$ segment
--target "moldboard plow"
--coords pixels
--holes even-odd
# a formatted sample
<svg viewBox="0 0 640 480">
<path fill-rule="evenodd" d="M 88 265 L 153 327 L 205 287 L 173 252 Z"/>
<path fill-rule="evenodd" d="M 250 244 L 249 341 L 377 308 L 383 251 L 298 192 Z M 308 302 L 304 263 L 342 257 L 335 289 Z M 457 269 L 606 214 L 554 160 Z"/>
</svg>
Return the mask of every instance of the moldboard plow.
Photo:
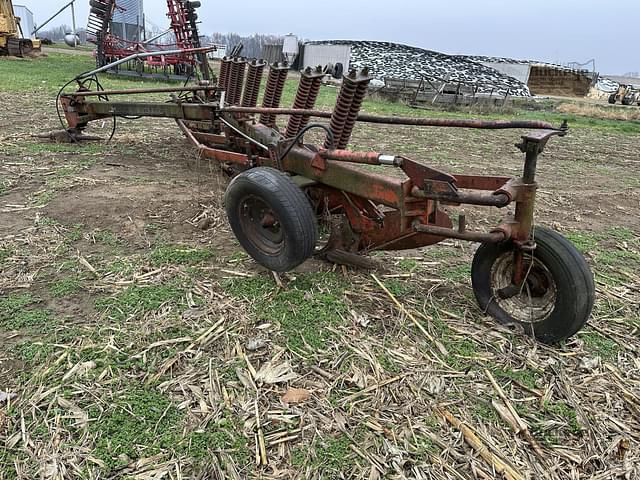
<svg viewBox="0 0 640 480">
<path fill-rule="evenodd" d="M 315 254 L 336 262 L 357 263 L 362 255 L 372 251 L 414 249 L 436 244 L 448 238 L 481 243 L 473 259 L 472 284 L 479 306 L 501 323 L 535 336 L 547 344 L 571 337 L 587 322 L 594 302 L 594 281 L 586 261 L 570 242 L 552 230 L 534 226 L 537 162 L 550 138 L 567 134 L 567 125 L 557 128 L 545 122 L 459 120 L 373 116 L 360 112 L 371 78 L 367 70 L 347 72 L 332 113 L 314 109 L 322 81 L 322 69 L 303 70 L 292 108 L 281 108 L 281 99 L 289 71 L 287 64 L 266 65 L 263 61 L 240 58 L 224 58 L 218 79 L 188 86 L 115 91 L 92 88 L 98 70 L 75 78 L 79 90 L 59 96 L 68 134 L 74 141 L 82 139 L 82 132 L 91 122 L 120 117 L 172 118 L 201 157 L 216 162 L 232 176 L 224 198 L 229 222 L 239 242 L 255 261 L 274 272 L 290 271 Z M 348 151 L 347 146 L 358 122 L 423 127 L 490 129 L 534 129 L 517 143 L 524 156 L 523 174 L 518 178 L 447 173 L 405 157 L 375 152 Z M 515 213 L 488 231 L 472 230 L 462 214 L 455 225 L 445 209 L 464 205 L 504 208 L 515 205 Z M 123 97 L 163 92 L 172 94 L 168 103 L 120 101 Z M 317 248 L 320 221 L 329 225 L 331 233 L 323 249 Z M 313 129 L 323 133 L 323 145 L 309 145 L 304 135 Z M 276 118 L 288 116 L 286 128 L 278 129 Z M 260 107 L 258 101 L 264 76 L 267 83 Z M 384 169 L 397 170 L 385 175 Z"/>
</svg>

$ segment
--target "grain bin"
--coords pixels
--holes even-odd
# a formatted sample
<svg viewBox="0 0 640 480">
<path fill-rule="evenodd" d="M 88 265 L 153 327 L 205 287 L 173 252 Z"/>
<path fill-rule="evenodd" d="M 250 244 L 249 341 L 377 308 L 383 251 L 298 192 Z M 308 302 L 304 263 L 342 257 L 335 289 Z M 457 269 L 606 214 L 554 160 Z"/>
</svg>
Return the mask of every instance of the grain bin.
<svg viewBox="0 0 640 480">
<path fill-rule="evenodd" d="M 114 12 L 111 25 L 111 32 L 118 37 L 131 41 L 139 41 L 143 40 L 145 25 L 144 11 L 143 4 L 143 0 L 118 0 L 117 4 L 119 8 Z"/>
</svg>

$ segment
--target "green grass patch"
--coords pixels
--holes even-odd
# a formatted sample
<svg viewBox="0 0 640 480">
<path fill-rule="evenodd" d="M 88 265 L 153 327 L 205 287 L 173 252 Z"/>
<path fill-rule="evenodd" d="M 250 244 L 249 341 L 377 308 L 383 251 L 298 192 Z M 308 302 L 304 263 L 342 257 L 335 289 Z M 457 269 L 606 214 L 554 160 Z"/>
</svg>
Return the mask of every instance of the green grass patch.
<svg viewBox="0 0 640 480">
<path fill-rule="evenodd" d="M 384 370 L 388 372 L 393 374 L 397 374 L 401 372 L 401 369 L 396 362 L 393 361 L 391 357 L 383 353 L 377 356 L 377 360 Z"/>
<path fill-rule="evenodd" d="M 602 232 L 595 232 L 577 231 L 566 233 L 565 237 L 570 241 L 583 253 L 596 253 L 599 255 L 604 254 L 603 250 L 607 249 L 612 250 L 610 245 L 613 241 L 619 243 L 625 242 L 631 246 L 640 247 L 640 237 L 631 230 L 626 228 L 615 227 Z"/>
<path fill-rule="evenodd" d="M 12 318 L 2 322 L 3 327 L 16 330 L 19 329 L 43 326 L 49 323 L 52 319 L 52 315 L 50 311 L 43 309 L 34 309 L 30 310 L 26 310 L 15 313 Z"/>
<path fill-rule="evenodd" d="M 435 456 L 439 455 L 442 450 L 435 442 L 428 437 L 424 436 L 415 436 L 415 444 L 413 447 L 413 454 L 418 461 L 425 462 L 429 462 L 431 456 Z"/>
<path fill-rule="evenodd" d="M 111 247 L 115 247 L 121 244 L 116 234 L 109 230 L 105 229 L 97 229 L 91 233 L 92 242 L 96 243 Z"/>
<path fill-rule="evenodd" d="M 214 425 L 210 425 L 206 430 L 190 433 L 180 446 L 181 451 L 197 462 L 204 462 L 211 457 L 213 452 L 224 450 L 230 454 L 236 463 L 242 467 L 248 466 L 250 459 L 250 453 L 251 449 L 246 438 L 242 433 L 242 426 L 238 422 L 234 422 L 224 419 Z"/>
<path fill-rule="evenodd" d="M 339 436 L 330 438 L 325 442 L 317 442 L 315 448 L 315 452 L 318 464 L 318 468 L 332 477 L 346 471 L 352 466 L 352 462 L 349 457 L 352 453 L 350 448 L 351 440 L 346 434 L 340 434 Z"/>
<path fill-rule="evenodd" d="M 350 458 L 353 454 L 350 448 L 351 440 L 346 434 L 341 433 L 336 436 L 323 439 L 317 439 L 311 446 L 306 448 L 301 446 L 293 450 L 291 456 L 291 464 L 296 468 L 300 470 L 310 466 L 314 474 L 320 474 L 320 478 L 339 478 L 339 475 L 349 471 L 352 466 L 352 459 Z"/>
<path fill-rule="evenodd" d="M 588 254 L 594 261 L 597 267 L 595 273 L 599 280 L 614 287 L 629 282 L 629 277 L 623 273 L 626 271 L 630 273 L 640 268 L 640 236 L 629 229 L 623 228 L 613 228 L 600 232 L 570 232 L 565 236 L 584 254 Z"/>
<path fill-rule="evenodd" d="M 173 451 L 181 437 L 181 424 L 183 416 L 166 395 L 152 388 L 135 385 L 128 385 L 119 389 L 120 395 L 108 403 L 102 404 L 108 406 L 108 411 L 102 412 L 95 408 L 89 410 L 92 421 L 89 425 L 89 432 L 94 438 L 95 447 L 92 453 L 106 464 L 106 474 L 129 463 L 126 458 L 134 461 L 141 458 L 147 458 L 166 452 Z"/>
<path fill-rule="evenodd" d="M 38 225 L 47 227 L 48 226 L 50 227 L 59 225 L 59 222 L 51 217 L 43 216 L 37 222 Z"/>
<path fill-rule="evenodd" d="M 467 368 L 474 357 L 476 357 L 478 353 L 478 347 L 476 343 L 469 339 L 463 338 L 442 337 L 441 340 L 448 352 L 448 356 L 444 360 L 454 368 L 459 370 Z"/>
<path fill-rule="evenodd" d="M 42 364 L 55 353 L 55 347 L 51 344 L 38 342 L 26 341 L 11 346 L 8 350 L 12 356 L 25 363 L 31 365 L 37 365 Z"/>
<path fill-rule="evenodd" d="M 547 415 L 555 416 L 563 420 L 567 425 L 570 432 L 575 435 L 579 435 L 583 429 L 577 419 L 577 415 L 575 409 L 565 402 L 545 402 L 543 405 L 543 412 Z"/>
<path fill-rule="evenodd" d="M 91 56 L 86 56 L 58 53 L 49 53 L 47 57 L 41 57 L 34 59 L 3 58 L 0 62 L 0 81 L 3 91 L 21 93 L 43 93 L 50 96 L 55 95 L 62 86 L 79 74 L 95 69 L 95 59 Z M 101 75 L 101 83 L 106 89 L 119 88 L 140 88 L 155 84 L 159 86 L 166 85 L 177 85 L 165 82 L 123 78 L 106 75 Z M 72 84 L 67 88 L 72 91 L 76 86 Z"/>
<path fill-rule="evenodd" d="M 25 294 L 19 294 L 6 296 L 0 298 L 0 318 L 6 318 L 30 305 L 40 302 L 39 298 L 35 297 L 27 293 Z"/>
<path fill-rule="evenodd" d="M 75 224 L 66 234 L 66 241 L 69 243 L 74 243 L 80 241 L 83 237 L 83 232 L 84 224 Z"/>
<path fill-rule="evenodd" d="M 51 288 L 51 292 L 54 298 L 61 298 L 71 296 L 79 292 L 82 288 L 82 279 L 76 276 L 72 277 L 67 277 L 53 284 Z"/>
<path fill-rule="evenodd" d="M 536 389 L 541 377 L 539 373 L 529 369 L 520 370 L 502 369 L 494 369 L 493 374 L 496 378 L 513 380 L 531 389 Z"/>
<path fill-rule="evenodd" d="M 415 281 L 411 280 L 388 279 L 383 282 L 387 289 L 396 297 L 401 299 L 408 296 L 414 294 L 416 290 L 416 286 Z"/>
<path fill-rule="evenodd" d="M 6 153 L 13 155 L 28 155 L 33 156 L 45 154 L 66 154 L 64 157 L 65 161 L 69 160 L 69 156 L 81 154 L 98 154 L 108 152 L 107 148 L 104 144 L 94 143 L 86 143 L 79 145 L 75 143 L 56 143 L 46 140 L 35 142 L 24 142 L 8 148 Z M 79 172 L 79 171 L 92 165 L 96 162 L 85 159 L 77 159 L 77 163 L 70 165 L 58 168 L 50 178 L 64 178 Z"/>
<path fill-rule="evenodd" d="M 580 337 L 583 341 L 586 349 L 606 360 L 612 361 L 616 359 L 622 348 L 614 341 L 594 331 L 585 331 L 580 334 Z"/>
<path fill-rule="evenodd" d="M 457 265 L 451 266 L 446 266 L 440 270 L 441 275 L 445 278 L 453 282 L 458 283 L 464 283 L 468 282 L 471 277 L 471 266 L 468 262 L 464 264 Z"/>
<path fill-rule="evenodd" d="M 487 402 L 478 398 L 474 395 L 471 402 L 472 406 L 472 410 L 475 416 L 485 421 L 495 423 L 499 422 L 500 418 L 490 402 Z"/>
<path fill-rule="evenodd" d="M 177 307 L 178 310 L 186 310 L 187 307 L 185 297 L 187 289 L 184 283 L 175 279 L 167 283 L 162 284 L 145 286 L 133 285 L 112 297 L 102 298 L 97 300 L 95 305 L 97 310 L 104 312 L 111 318 L 117 321 L 121 321 L 136 315 L 157 310 L 163 305 L 168 304 Z"/>
<path fill-rule="evenodd" d="M 151 261 L 154 266 L 177 265 L 192 265 L 197 264 L 215 257 L 215 253 L 211 250 L 206 249 L 190 248 L 186 246 L 174 245 L 167 245 L 156 248 L 151 255 Z"/>
<path fill-rule="evenodd" d="M 32 327 L 41 326 L 47 323 L 51 320 L 52 316 L 49 310 L 29 308 L 40 302 L 40 299 L 29 294 L 22 294 L 18 295 L 10 295 L 6 297 L 0 298 L 0 327 L 13 330 Z"/>
<path fill-rule="evenodd" d="M 15 250 L 13 248 L 7 247 L 2 247 L 4 248 L 0 248 L 0 265 L 4 264 L 6 261 L 8 259 L 15 254 Z"/>
<path fill-rule="evenodd" d="M 51 190 L 45 190 L 34 197 L 33 201 L 36 206 L 44 206 L 51 202 L 56 196 L 56 192 Z"/>
<path fill-rule="evenodd" d="M 107 274 L 118 274 L 126 276 L 130 275 L 134 273 L 137 267 L 135 263 L 127 259 L 121 258 L 113 261 L 104 267 L 100 269 L 102 273 Z"/>
<path fill-rule="evenodd" d="M 346 313 L 343 295 L 346 287 L 342 279 L 333 273 L 302 274 L 288 284 L 286 290 L 277 290 L 272 280 L 266 276 L 235 280 L 224 285 L 225 291 L 234 296 L 250 300 L 257 315 L 262 322 L 279 323 L 288 347 L 302 354 L 322 349 L 333 336 L 326 326 L 340 324 L 341 316 Z"/>
<path fill-rule="evenodd" d="M 399 261 L 398 266 L 400 269 L 408 273 L 412 273 L 421 268 L 420 264 L 415 260 L 411 259 L 403 259 Z"/>
</svg>

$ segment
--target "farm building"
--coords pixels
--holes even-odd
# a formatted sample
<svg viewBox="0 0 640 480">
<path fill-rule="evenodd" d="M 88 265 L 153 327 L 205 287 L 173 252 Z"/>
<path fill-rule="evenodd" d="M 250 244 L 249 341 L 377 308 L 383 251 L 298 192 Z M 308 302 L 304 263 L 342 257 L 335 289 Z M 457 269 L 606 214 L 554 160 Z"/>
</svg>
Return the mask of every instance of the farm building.
<svg viewBox="0 0 640 480">
<path fill-rule="evenodd" d="M 32 33 L 35 29 L 34 16 L 32 12 L 27 7 L 20 5 L 13 5 L 15 14 L 20 20 L 20 26 L 22 33 L 23 38 L 32 38 Z"/>
<path fill-rule="evenodd" d="M 346 44 L 336 45 L 317 43 L 309 43 L 304 46 L 303 67 L 310 67 L 342 64 L 344 70 L 348 70 L 351 62 L 352 49 L 350 45 Z"/>
<path fill-rule="evenodd" d="M 118 3 L 119 8 L 115 11 L 111 25 L 111 32 L 118 37 L 131 41 L 139 41 L 143 39 L 145 28 L 145 18 L 144 13 L 143 0 L 119 0 Z"/>
<path fill-rule="evenodd" d="M 504 74 L 514 77 L 527 84 L 532 95 L 548 95 L 578 97 L 585 97 L 597 79 L 597 73 L 582 70 L 578 70 L 558 65 L 540 62 L 504 58 L 473 56 L 462 57 L 499 71 Z"/>
</svg>

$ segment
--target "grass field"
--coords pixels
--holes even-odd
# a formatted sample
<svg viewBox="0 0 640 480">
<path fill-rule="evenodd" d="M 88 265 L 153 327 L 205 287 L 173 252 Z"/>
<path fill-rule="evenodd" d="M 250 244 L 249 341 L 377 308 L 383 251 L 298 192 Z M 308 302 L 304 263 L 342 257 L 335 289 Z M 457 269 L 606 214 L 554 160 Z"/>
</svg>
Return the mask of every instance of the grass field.
<svg viewBox="0 0 640 480">
<path fill-rule="evenodd" d="M 557 123 L 568 117 L 572 130 L 565 139 L 554 139 L 541 159 L 537 222 L 562 232 L 584 253 L 595 273 L 598 300 L 587 329 L 562 345 L 550 348 L 496 326 L 475 304 L 469 278 L 474 245 L 452 241 L 424 250 L 378 254 L 373 258 L 385 267 L 372 273 L 347 269 L 312 260 L 293 273 L 276 277 L 257 266 L 243 251 L 229 230 L 221 203 L 227 180 L 215 167 L 200 160 L 171 121 L 121 122 L 113 142 L 78 146 L 45 142 L 30 135 L 59 128 L 54 97 L 68 79 L 93 67 L 92 57 L 53 54 L 36 60 L 0 60 L 0 344 L 0 480 L 32 479 L 361 478 L 471 479 L 500 478 L 493 464 L 475 453 L 460 432 L 474 431 L 479 443 L 518 474 L 511 478 L 580 479 L 638 478 L 640 461 L 640 219 L 640 122 L 600 118 L 598 110 L 568 109 L 552 102 L 535 111 L 471 112 L 484 118 L 533 118 Z M 521 168 L 521 154 L 513 147 L 522 133 L 358 126 L 351 146 L 404 155 L 453 172 L 515 175 Z M 385 114 L 463 117 L 468 111 L 423 111 L 370 98 L 363 110 Z M 499 223 L 500 210 L 467 211 L 470 222 L 482 228 Z M 336 88 L 323 87 L 318 105 L 329 110 L 335 101 Z M 104 78 L 106 88 L 141 87 L 142 82 Z M 109 137 L 111 123 L 92 126 L 91 134 Z M 284 105 L 292 102 L 296 83 L 288 82 Z M 402 312 L 377 282 L 376 278 L 401 302 Z M 527 428 L 514 427 L 512 408 Z M 436 341 L 428 340 L 409 315 Z M 266 458 L 255 460 L 261 444 Z"/>
</svg>

